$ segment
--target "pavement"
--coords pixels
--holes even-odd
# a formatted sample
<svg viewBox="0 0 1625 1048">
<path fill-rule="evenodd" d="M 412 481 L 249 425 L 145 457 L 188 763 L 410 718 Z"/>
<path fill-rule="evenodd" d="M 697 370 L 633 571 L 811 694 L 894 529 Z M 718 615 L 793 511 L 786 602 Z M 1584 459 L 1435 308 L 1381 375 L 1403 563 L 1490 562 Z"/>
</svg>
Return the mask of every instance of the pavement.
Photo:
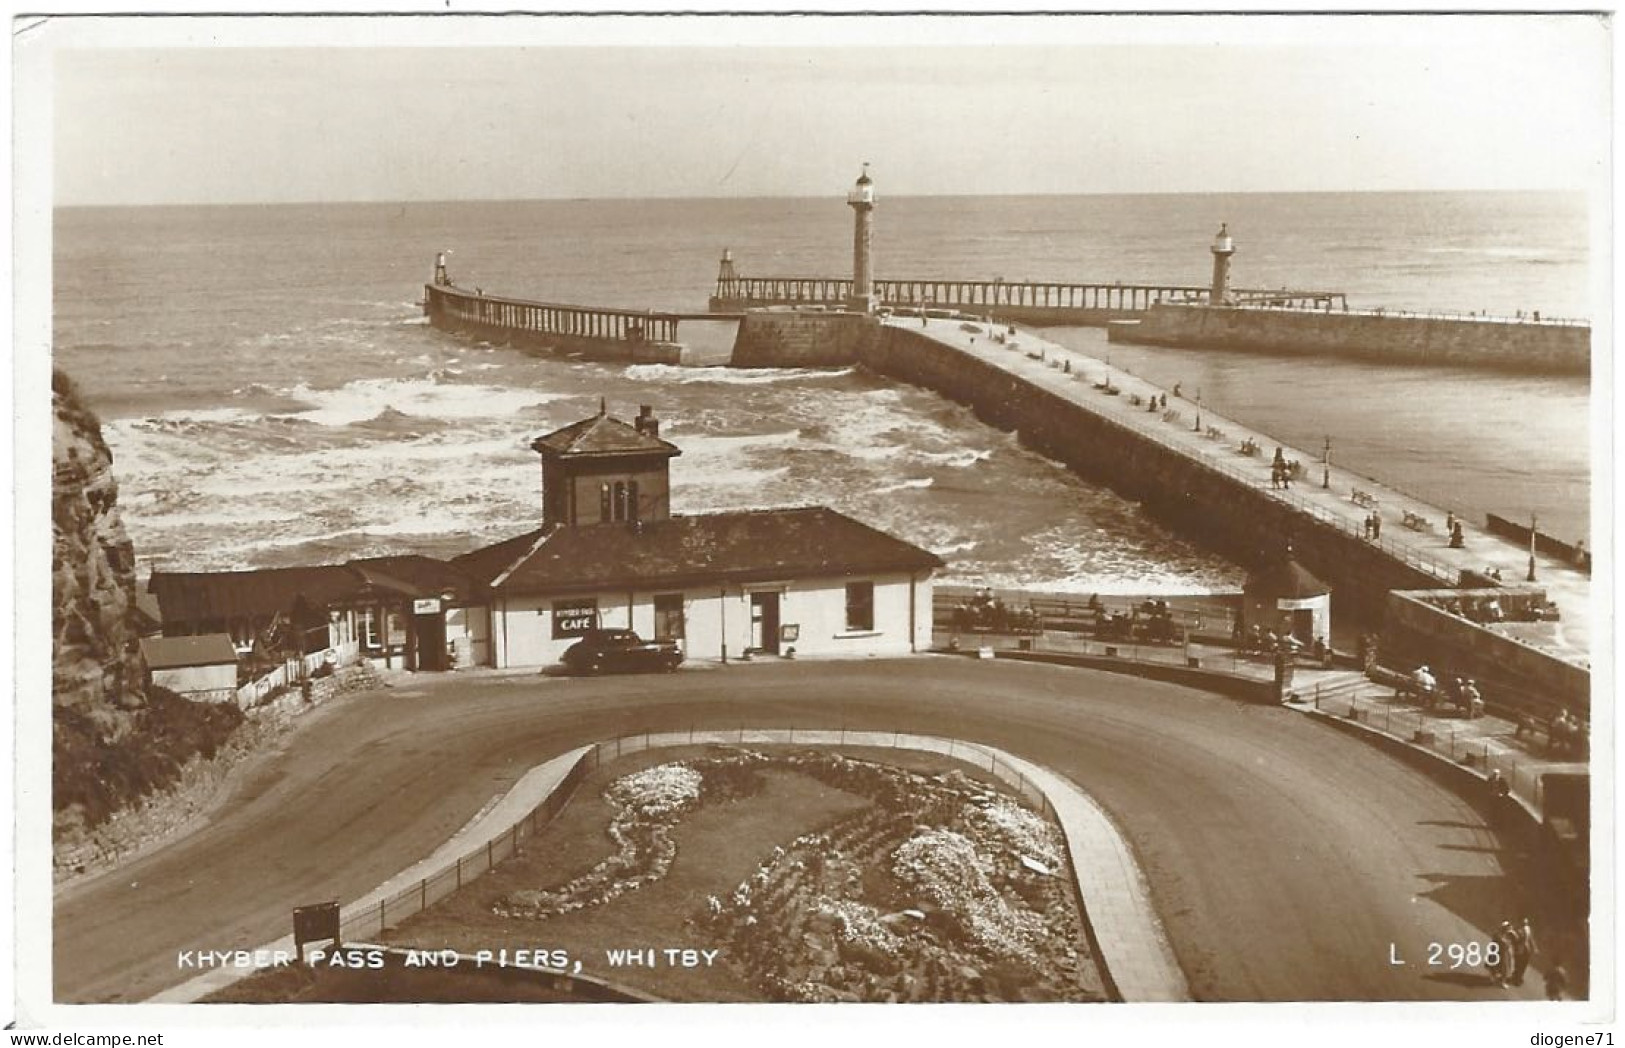
<svg viewBox="0 0 1625 1048">
<path fill-rule="evenodd" d="M 197 974 L 176 968 L 179 950 L 251 948 L 284 932 L 291 908 L 314 900 L 359 898 L 435 849 L 538 763 L 594 740 L 651 731 L 765 729 L 893 731 L 952 737 L 995 747 L 1074 782 L 1106 812 L 1129 845 L 1194 1001 L 1487 1000 L 1539 997 L 1538 979 L 1517 988 L 1494 988 L 1480 972 L 1426 966 L 1428 943 L 1480 941 L 1507 915 L 1535 911 L 1544 888 L 1471 801 L 1425 773 L 1291 709 L 1237 702 L 1185 687 L 1108 673 L 998 660 L 920 656 L 906 659 L 734 666 L 713 672 L 587 680 L 426 674 L 377 695 L 346 695 L 321 721 L 250 770 L 207 826 L 54 903 L 52 991 L 35 990 L 30 999 L 81 1002 L 144 1000 Z M 24 993 L 45 972 L 19 973 Z"/>
<path fill-rule="evenodd" d="M 1454 587 L 1462 571 L 1500 570 L 1506 584 L 1524 584 L 1528 575 L 1530 550 L 1463 519 L 1464 548 L 1452 550 L 1444 526 L 1448 511 L 1371 478 L 1322 461 L 1322 450 L 1293 447 L 1094 357 L 1047 341 L 1024 328 L 1012 338 L 1005 328 L 952 320 L 892 317 L 886 323 L 928 337 L 1008 372 L 1097 414 L 1133 428 L 1274 498 L 1356 535 L 1364 536 L 1364 521 L 1375 509 L 1384 521 L 1376 546 Z M 1554 627 L 1518 633 L 1520 638 L 1578 664 L 1589 665 L 1593 614 L 1590 576 L 1564 561 L 1539 552 L 1535 556 L 1536 582 L 1560 611 L 1561 621 Z M 1271 461 L 1278 446 L 1288 460 L 1304 464 L 1305 476 L 1285 491 L 1270 487 Z M 1136 394 L 1144 401 L 1167 394 L 1170 416 L 1132 404 Z M 1431 523 L 1431 530 L 1407 529 L 1403 523 L 1408 514 Z M 1356 490 L 1375 499 L 1373 507 L 1351 501 Z M 1242 454 L 1239 449 L 1249 439 L 1260 449 L 1255 457 Z M 1094 387 L 1105 383 L 1121 391 L 1112 397 Z M 1003 332 L 1006 342 L 994 341 Z"/>
<path fill-rule="evenodd" d="M 514 786 L 425 858 L 403 870 L 357 900 L 341 900 L 344 923 L 348 926 L 357 914 L 377 908 L 381 902 L 426 879 L 432 879 L 506 833 L 551 795 L 587 750 L 577 747 L 531 769 Z M 192 1003 L 216 992 L 253 972 L 251 968 L 214 968 L 151 997 L 148 1003 Z M 257 948 L 256 952 L 266 956 L 297 956 L 294 938 L 291 934 Z M 345 941 L 356 946 L 352 938 L 346 935 Z"/>
<path fill-rule="evenodd" d="M 1590 769 L 1588 761 L 1552 752 L 1545 735 L 1520 735 L 1516 721 L 1490 714 L 1472 720 L 1441 708 L 1430 710 L 1367 678 L 1360 670 L 1295 665 L 1291 688 L 1302 700 L 1287 707 L 1333 713 L 1430 752 L 1451 763 L 1462 764 L 1487 777 L 1492 770 L 1500 770 L 1515 795 L 1537 815 L 1542 809 L 1541 776 L 1547 773 L 1585 773 Z M 1050 631 L 1034 637 L 983 634 L 959 636 L 962 650 L 971 651 L 984 644 L 996 652 L 1021 650 L 1023 640 L 1032 651 L 1105 659 L 1108 644 L 1125 664 L 1143 663 L 1186 667 L 1188 657 L 1196 657 L 1202 669 L 1261 682 L 1275 679 L 1272 659 L 1246 655 L 1233 648 L 1213 644 L 1159 645 L 1101 641 L 1084 635 Z"/>
</svg>

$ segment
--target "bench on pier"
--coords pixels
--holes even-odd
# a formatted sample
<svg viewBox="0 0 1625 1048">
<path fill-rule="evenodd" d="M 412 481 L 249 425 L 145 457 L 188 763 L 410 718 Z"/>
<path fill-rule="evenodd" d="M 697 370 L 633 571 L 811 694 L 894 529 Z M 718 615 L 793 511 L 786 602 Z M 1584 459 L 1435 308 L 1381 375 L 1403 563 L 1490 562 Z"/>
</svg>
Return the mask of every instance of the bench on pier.
<svg viewBox="0 0 1625 1048">
<path fill-rule="evenodd" d="M 1404 511 L 1402 525 L 1411 530 L 1421 532 L 1425 531 L 1430 532 L 1434 530 L 1432 521 L 1410 511 Z"/>
<path fill-rule="evenodd" d="M 1361 489 L 1356 488 L 1352 490 L 1350 498 L 1353 503 L 1365 508 L 1374 508 L 1377 503 L 1377 499 L 1368 492 Z"/>
<path fill-rule="evenodd" d="M 1240 444 L 1238 450 L 1241 455 L 1252 457 L 1256 457 L 1260 452 L 1259 444 L 1253 439 L 1249 437 Z"/>
<path fill-rule="evenodd" d="M 1213 426 L 1209 426 L 1206 430 L 1206 435 L 1209 439 L 1216 440 L 1223 440 L 1226 434 L 1221 430 Z"/>
<path fill-rule="evenodd" d="M 1171 423 L 1179 422 L 1181 418 L 1181 413 L 1176 409 L 1169 409 L 1163 413 L 1162 417 L 1163 421 Z"/>
<path fill-rule="evenodd" d="M 1522 711 L 1517 716 L 1514 737 L 1518 739 L 1528 738 L 1532 740 L 1543 734 L 1547 754 L 1551 756 L 1566 756 L 1577 760 L 1586 758 L 1588 728 L 1571 717 L 1561 721 L 1556 717 L 1546 717 L 1530 711 Z"/>
</svg>

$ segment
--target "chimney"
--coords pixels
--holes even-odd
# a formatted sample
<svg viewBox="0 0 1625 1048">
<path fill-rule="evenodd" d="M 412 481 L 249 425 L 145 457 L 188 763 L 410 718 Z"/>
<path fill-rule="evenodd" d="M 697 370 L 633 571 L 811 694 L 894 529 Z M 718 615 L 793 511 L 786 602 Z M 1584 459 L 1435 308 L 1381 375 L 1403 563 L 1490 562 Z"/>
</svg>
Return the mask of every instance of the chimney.
<svg viewBox="0 0 1625 1048">
<path fill-rule="evenodd" d="M 640 405 L 639 414 L 633 423 L 637 432 L 653 438 L 658 438 L 659 432 L 659 420 L 654 416 L 650 405 Z"/>
</svg>

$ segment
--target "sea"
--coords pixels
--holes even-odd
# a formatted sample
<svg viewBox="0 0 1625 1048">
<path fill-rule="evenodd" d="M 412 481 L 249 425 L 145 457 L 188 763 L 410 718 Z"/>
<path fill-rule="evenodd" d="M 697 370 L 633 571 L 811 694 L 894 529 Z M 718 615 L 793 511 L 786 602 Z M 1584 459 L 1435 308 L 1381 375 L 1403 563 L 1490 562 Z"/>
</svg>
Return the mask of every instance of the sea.
<svg viewBox="0 0 1625 1048">
<path fill-rule="evenodd" d="M 534 528 L 540 517 L 540 467 L 529 441 L 600 409 L 628 419 L 647 403 L 683 454 L 672 463 L 674 513 L 822 503 L 942 554 L 948 582 L 1082 593 L 1181 593 L 1234 589 L 1245 571 L 1165 528 L 1131 501 L 1083 480 L 939 396 L 853 368 L 744 370 L 610 364 L 531 354 L 430 329 L 417 303 L 441 249 L 459 286 L 554 302 L 702 312 L 726 248 L 744 276 L 839 276 L 851 272 L 851 214 L 838 195 L 827 199 L 605 200 L 57 209 L 53 224 L 54 362 L 77 382 L 102 420 L 140 573 L 326 563 L 393 552 L 451 556 Z M 1236 239 L 1233 285 L 1343 290 L 1351 306 L 1590 317 L 1590 223 L 1584 198 L 1563 193 L 1404 193 L 882 198 L 875 214 L 877 277 L 1207 283 L 1210 239 L 1222 221 Z M 1469 517 L 1492 511 L 1568 540 L 1590 537 L 1592 396 L 1588 379 L 1106 344 L 1102 329 L 1062 328 L 1044 336 L 1165 384 L 1200 391 L 1208 408 L 1308 451 L 1330 442 L 1334 461 Z"/>
</svg>

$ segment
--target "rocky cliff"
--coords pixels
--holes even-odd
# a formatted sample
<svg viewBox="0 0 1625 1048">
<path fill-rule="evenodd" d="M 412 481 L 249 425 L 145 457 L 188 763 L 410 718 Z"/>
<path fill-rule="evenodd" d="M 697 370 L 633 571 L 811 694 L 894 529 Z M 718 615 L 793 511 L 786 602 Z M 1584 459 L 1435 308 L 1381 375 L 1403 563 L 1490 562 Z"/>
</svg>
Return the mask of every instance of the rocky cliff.
<svg viewBox="0 0 1625 1048">
<path fill-rule="evenodd" d="M 243 720 L 235 705 L 193 703 L 163 689 L 147 687 L 135 616 L 134 552 L 118 510 L 111 454 L 102 438 L 99 422 L 61 371 L 53 373 L 53 803 L 58 851 L 82 845 L 86 831 L 175 781 L 188 761 L 209 757 Z"/>
<path fill-rule="evenodd" d="M 58 706 L 131 710 L 144 706 L 144 672 L 134 620 L 134 552 L 117 507 L 117 484 L 112 471 L 112 456 L 101 435 L 99 421 L 80 398 L 66 374 L 53 372 L 53 702 Z"/>
</svg>

